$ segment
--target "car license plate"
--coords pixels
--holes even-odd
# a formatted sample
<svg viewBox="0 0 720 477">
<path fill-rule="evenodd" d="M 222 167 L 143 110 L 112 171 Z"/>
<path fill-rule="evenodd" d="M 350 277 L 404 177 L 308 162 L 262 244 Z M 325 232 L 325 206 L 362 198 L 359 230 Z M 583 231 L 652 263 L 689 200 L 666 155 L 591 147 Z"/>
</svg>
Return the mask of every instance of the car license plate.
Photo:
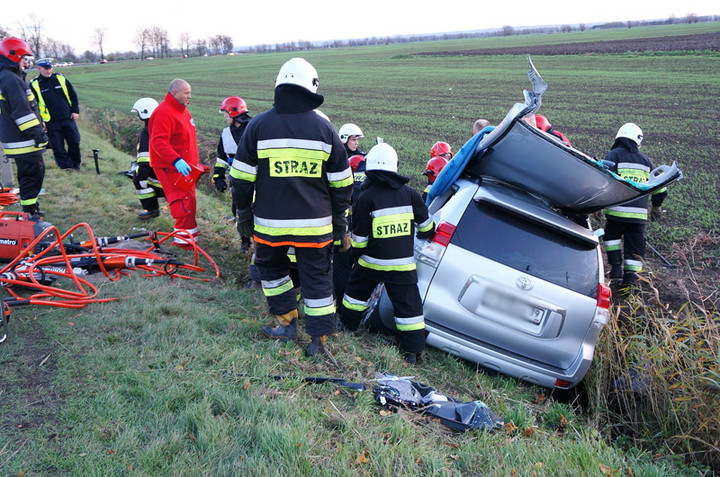
<svg viewBox="0 0 720 477">
<path fill-rule="evenodd" d="M 482 305 L 488 308 L 519 318 L 525 319 L 539 325 L 546 311 L 541 308 L 535 307 L 515 297 L 490 290 L 486 290 L 481 301 Z"/>
</svg>

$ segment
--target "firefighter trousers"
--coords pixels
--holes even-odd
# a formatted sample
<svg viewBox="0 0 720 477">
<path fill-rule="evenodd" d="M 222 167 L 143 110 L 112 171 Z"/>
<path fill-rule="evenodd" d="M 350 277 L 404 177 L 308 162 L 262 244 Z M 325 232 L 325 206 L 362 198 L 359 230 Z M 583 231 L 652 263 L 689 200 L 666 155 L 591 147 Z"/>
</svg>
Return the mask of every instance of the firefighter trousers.
<svg viewBox="0 0 720 477">
<path fill-rule="evenodd" d="M 387 330 L 397 336 L 401 350 L 408 353 L 419 353 L 424 350 L 425 344 L 424 320 L 422 302 L 417 285 L 413 283 L 409 284 L 385 283 L 384 286 L 393 307 L 395 324 L 395 330 Z M 377 279 L 365 277 L 361 266 L 355 266 L 347 285 L 341 308 L 341 320 L 346 327 L 351 330 L 357 329 L 368 306 L 368 301 L 379 283 Z"/>
<path fill-rule="evenodd" d="M 45 166 L 42 155 L 42 151 L 38 151 L 15 159 L 17 171 L 17 176 L 20 195 L 20 202 L 22 206 L 34 206 L 37 202 L 37 198 L 42 188 L 45 174 Z"/>
<path fill-rule="evenodd" d="M 609 265 L 616 270 L 620 270 L 621 265 L 624 274 L 633 274 L 642 271 L 643 264 L 643 260 L 645 253 L 645 236 L 646 222 L 639 223 L 618 221 L 608 218 L 606 222 L 605 231 L 603 239 Z"/>
<path fill-rule="evenodd" d="M 302 247 L 294 247 L 298 275 L 302 286 L 306 333 L 312 337 L 317 337 L 331 335 L 335 328 L 335 301 L 333 293 L 333 280 L 331 260 L 332 243 L 322 248 Z M 283 315 L 298 308 L 295 288 L 299 285 L 292 282 L 291 273 L 292 262 L 288 255 L 289 245 L 272 246 L 255 241 L 255 262 L 260 276 L 262 288 L 267 300 L 270 315 Z"/>
<path fill-rule="evenodd" d="M 147 179 L 141 181 L 136 173 L 134 176 L 133 182 L 139 199 L 143 208 L 144 209 L 150 211 L 158 210 L 159 208 L 158 198 L 166 197 L 165 196 L 163 189 L 153 169 L 150 169 L 149 175 Z"/>
</svg>

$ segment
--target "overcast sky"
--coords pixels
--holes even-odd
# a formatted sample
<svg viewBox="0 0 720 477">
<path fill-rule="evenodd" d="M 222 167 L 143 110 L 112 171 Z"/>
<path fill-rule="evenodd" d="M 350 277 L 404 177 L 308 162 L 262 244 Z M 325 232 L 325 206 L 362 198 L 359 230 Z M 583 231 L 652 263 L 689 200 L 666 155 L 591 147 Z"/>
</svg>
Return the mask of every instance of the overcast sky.
<svg viewBox="0 0 720 477">
<path fill-rule="evenodd" d="M 533 0 L 499 1 L 477 0 L 442 0 L 429 2 L 386 0 L 331 1 L 325 0 L 306 1 L 290 0 L 215 1 L 181 0 L 168 1 L 130 0 L 105 2 L 84 0 L 78 1 L 35 0 L 23 3 L 23 8 L 3 9 L 0 24 L 14 34 L 20 34 L 19 24 L 28 22 L 31 12 L 43 21 L 43 35 L 71 45 L 80 56 L 85 50 L 98 50 L 91 40 L 97 27 L 105 30 L 104 53 L 137 49 L 132 41 L 141 27 L 159 26 L 168 31 L 172 47 L 176 47 L 181 34 L 188 32 L 193 39 L 206 38 L 219 34 L 230 36 L 236 46 L 304 40 L 311 41 L 418 34 L 497 28 L 507 25 L 515 27 L 556 24 L 570 24 L 655 19 L 665 19 L 672 15 L 679 19 L 690 13 L 701 15 L 720 15 L 720 3 L 716 0 L 654 0 L 647 2 L 624 0 Z"/>
</svg>

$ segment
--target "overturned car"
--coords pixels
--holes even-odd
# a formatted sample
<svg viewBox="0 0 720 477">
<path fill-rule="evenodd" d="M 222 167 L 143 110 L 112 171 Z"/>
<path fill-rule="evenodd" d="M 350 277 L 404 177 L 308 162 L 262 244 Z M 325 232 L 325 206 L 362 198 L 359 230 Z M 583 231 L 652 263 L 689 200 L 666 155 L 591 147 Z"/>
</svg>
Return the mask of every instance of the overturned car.
<svg viewBox="0 0 720 477">
<path fill-rule="evenodd" d="M 546 86 L 528 58 L 533 92 L 525 91 L 525 104 L 516 104 L 496 128 L 488 127 L 469 140 L 442 171 L 428 193 L 428 206 L 437 226 L 434 238 L 414 242 L 420 293 L 423 300 L 428 345 L 491 369 L 544 387 L 568 389 L 579 383 L 588 371 L 601 330 L 607 322 L 611 291 L 605 283 L 600 240 L 581 218 L 590 213 L 649 194 L 683 177 L 676 164 L 656 168 L 647 183 L 638 183 L 621 178 L 599 162 L 522 120 L 540 109 L 540 98 Z M 369 328 L 382 321 L 389 330 L 394 328 L 393 308 L 387 296 L 382 292 L 368 310 L 365 320 Z"/>
</svg>

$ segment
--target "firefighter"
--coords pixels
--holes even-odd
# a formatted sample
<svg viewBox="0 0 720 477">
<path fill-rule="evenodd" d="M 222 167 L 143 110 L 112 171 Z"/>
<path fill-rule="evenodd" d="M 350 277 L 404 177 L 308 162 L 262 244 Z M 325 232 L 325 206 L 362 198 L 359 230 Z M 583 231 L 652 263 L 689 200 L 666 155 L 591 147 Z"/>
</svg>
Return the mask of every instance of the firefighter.
<svg viewBox="0 0 720 477">
<path fill-rule="evenodd" d="M 245 102 L 242 98 L 235 96 L 231 96 L 224 99 L 220 106 L 219 112 L 223 114 L 228 126 L 222 130 L 221 136 L 217 148 L 217 156 L 213 173 L 213 182 L 216 189 L 220 194 L 224 193 L 227 188 L 226 173 L 234 158 L 237 149 L 237 145 L 251 117 L 248 112 L 248 108 Z M 241 250 L 244 254 L 248 252 L 251 244 L 250 237 L 241 235 Z M 235 216 L 233 207 L 233 217 Z"/>
<path fill-rule="evenodd" d="M 79 108 L 78 97 L 72 85 L 63 74 L 53 72 L 53 63 L 51 58 L 44 58 L 37 61 L 39 75 L 30 82 L 37 99 L 40 112 L 45 125 L 56 163 L 59 168 L 68 171 L 79 170 L 81 162 L 80 142 L 81 138 L 76 122 L 79 116 Z"/>
<path fill-rule="evenodd" d="M 40 114 L 35 96 L 25 82 L 25 70 L 28 65 L 27 57 L 32 55 L 30 47 L 24 40 L 14 37 L 7 37 L 0 42 L 0 141 L 8 158 L 14 159 L 16 163 L 22 210 L 32 215 L 44 215 L 39 209 L 37 197 L 42 187 L 45 173 L 45 166 L 42 155 L 48 145 L 48 138 L 43 127 Z"/>
<path fill-rule="evenodd" d="M 356 198 L 365 177 L 365 157 L 366 153 L 359 148 L 359 139 L 364 137 L 362 130 L 356 125 L 352 123 L 347 123 L 342 125 L 338 133 L 341 140 L 345 146 L 346 151 L 352 171 L 353 179 L 353 185 L 352 202 Z M 353 266 L 353 258 L 349 250 L 350 249 L 349 236 L 344 244 L 339 240 L 334 243 L 333 252 L 333 271 L 334 291 L 338 301 L 342 297 Z M 348 210 L 348 227 L 351 228 L 352 216 L 352 206 Z"/>
<path fill-rule="evenodd" d="M 428 184 L 424 190 L 422 196 L 423 201 L 425 201 L 430 189 L 434 183 L 439 174 L 446 165 L 448 164 L 449 160 L 442 156 L 437 156 L 432 158 L 427 162 L 425 170 L 423 174 L 427 179 Z"/>
<path fill-rule="evenodd" d="M 139 118 L 144 122 L 144 126 L 139 134 L 137 145 L 137 166 L 133 173 L 133 183 L 142 206 L 143 210 L 137 214 L 138 218 L 142 220 L 146 220 L 157 217 L 160 215 L 158 198 L 165 197 L 163 190 L 154 170 L 150 165 L 149 142 L 149 130 L 148 125 L 150 117 L 152 113 L 158 105 L 157 101 L 152 98 L 139 98 L 133 106 L 132 111 L 136 112 Z"/>
<path fill-rule="evenodd" d="M 571 146 L 569 141 L 564 134 L 558 131 L 554 130 L 552 126 L 549 122 L 546 117 L 542 115 L 536 114 L 535 117 L 535 126 L 539 129 L 552 135 L 566 145 Z"/>
<path fill-rule="evenodd" d="M 317 93 L 319 81 L 315 68 L 303 58 L 292 58 L 282 66 L 276 79 L 274 94 L 274 107 L 251 119 L 239 143 L 237 152 L 230 169 L 230 181 L 239 229 L 243 235 L 253 235 L 257 265 L 270 313 L 276 318 L 279 325 L 263 327 L 265 337 L 285 341 L 297 338 L 298 305 L 290 272 L 291 264 L 287 251 L 293 246 L 304 299 L 305 329 L 312 339 L 305 351 L 306 357 L 326 352 L 325 340 L 335 329 L 335 306 L 331 259 L 333 239 L 342 239 L 347 233 L 346 211 L 350 205 L 353 181 L 352 173 L 343 144 L 331 123 L 314 111 L 325 99 Z"/>
<path fill-rule="evenodd" d="M 345 146 L 346 152 L 348 157 L 355 155 L 365 156 L 367 154 L 359 149 L 359 139 L 364 137 L 361 129 L 356 125 L 352 123 L 345 123 L 340 129 L 338 133 L 341 140 Z"/>
<path fill-rule="evenodd" d="M 629 202 L 605 209 L 606 221 L 604 239 L 604 244 L 608 260 L 611 267 L 610 278 L 616 281 L 624 288 L 636 285 L 638 281 L 638 273 L 642 271 L 645 248 L 645 233 L 648 217 L 648 196 L 644 196 Z M 647 182 L 654 167 L 650 159 L 638 150 L 643 140 L 643 131 L 635 123 L 625 123 L 618 131 L 614 142 L 605 159 L 611 170 L 626 179 L 641 183 Z M 652 194 L 650 215 L 651 219 L 658 220 L 662 213 L 661 206 L 667 195 L 666 187 Z"/>
<path fill-rule="evenodd" d="M 155 171 L 164 191 L 171 213 L 175 221 L 173 245 L 186 249 L 191 249 L 198 236 L 196 217 L 196 206 L 195 183 L 189 189 L 176 185 L 185 177 L 190 176 L 193 167 L 197 167 L 199 163 L 199 156 L 194 122 L 187 108 L 191 98 L 191 87 L 184 79 L 173 79 L 170 84 L 167 95 L 152 114 L 149 122 L 150 142 L 150 165 Z"/>
<path fill-rule="evenodd" d="M 368 300 L 379 282 L 383 282 L 394 309 L 395 322 L 400 348 L 407 362 L 414 364 L 425 346 L 423 307 L 417 284 L 418 280 L 414 256 L 414 233 L 417 226 L 418 238 L 430 237 L 434 231 L 434 224 L 426 206 L 419 194 L 407 185 L 409 179 L 397 174 L 397 152 L 385 142 L 373 147 L 366 157 L 366 178 L 359 196 L 353 206 L 352 247 L 359 259 L 352 272 L 342 301 L 341 320 L 344 326 L 350 330 L 356 330 L 368 305 Z"/>
<path fill-rule="evenodd" d="M 223 100 L 220 107 L 219 112 L 223 114 L 229 127 L 223 128 L 217 150 L 217 155 L 216 162 L 214 167 L 213 180 L 215 187 L 218 192 L 223 193 L 227 189 L 226 174 L 228 167 L 233 161 L 239 140 L 251 117 L 248 113 L 248 108 L 245 102 L 242 98 L 235 96 L 230 96 Z"/>
<path fill-rule="evenodd" d="M 452 147 L 446 142 L 437 141 L 439 142 L 434 143 L 430 151 L 430 158 L 438 157 L 442 157 L 449 161 L 453 156 Z"/>
</svg>

